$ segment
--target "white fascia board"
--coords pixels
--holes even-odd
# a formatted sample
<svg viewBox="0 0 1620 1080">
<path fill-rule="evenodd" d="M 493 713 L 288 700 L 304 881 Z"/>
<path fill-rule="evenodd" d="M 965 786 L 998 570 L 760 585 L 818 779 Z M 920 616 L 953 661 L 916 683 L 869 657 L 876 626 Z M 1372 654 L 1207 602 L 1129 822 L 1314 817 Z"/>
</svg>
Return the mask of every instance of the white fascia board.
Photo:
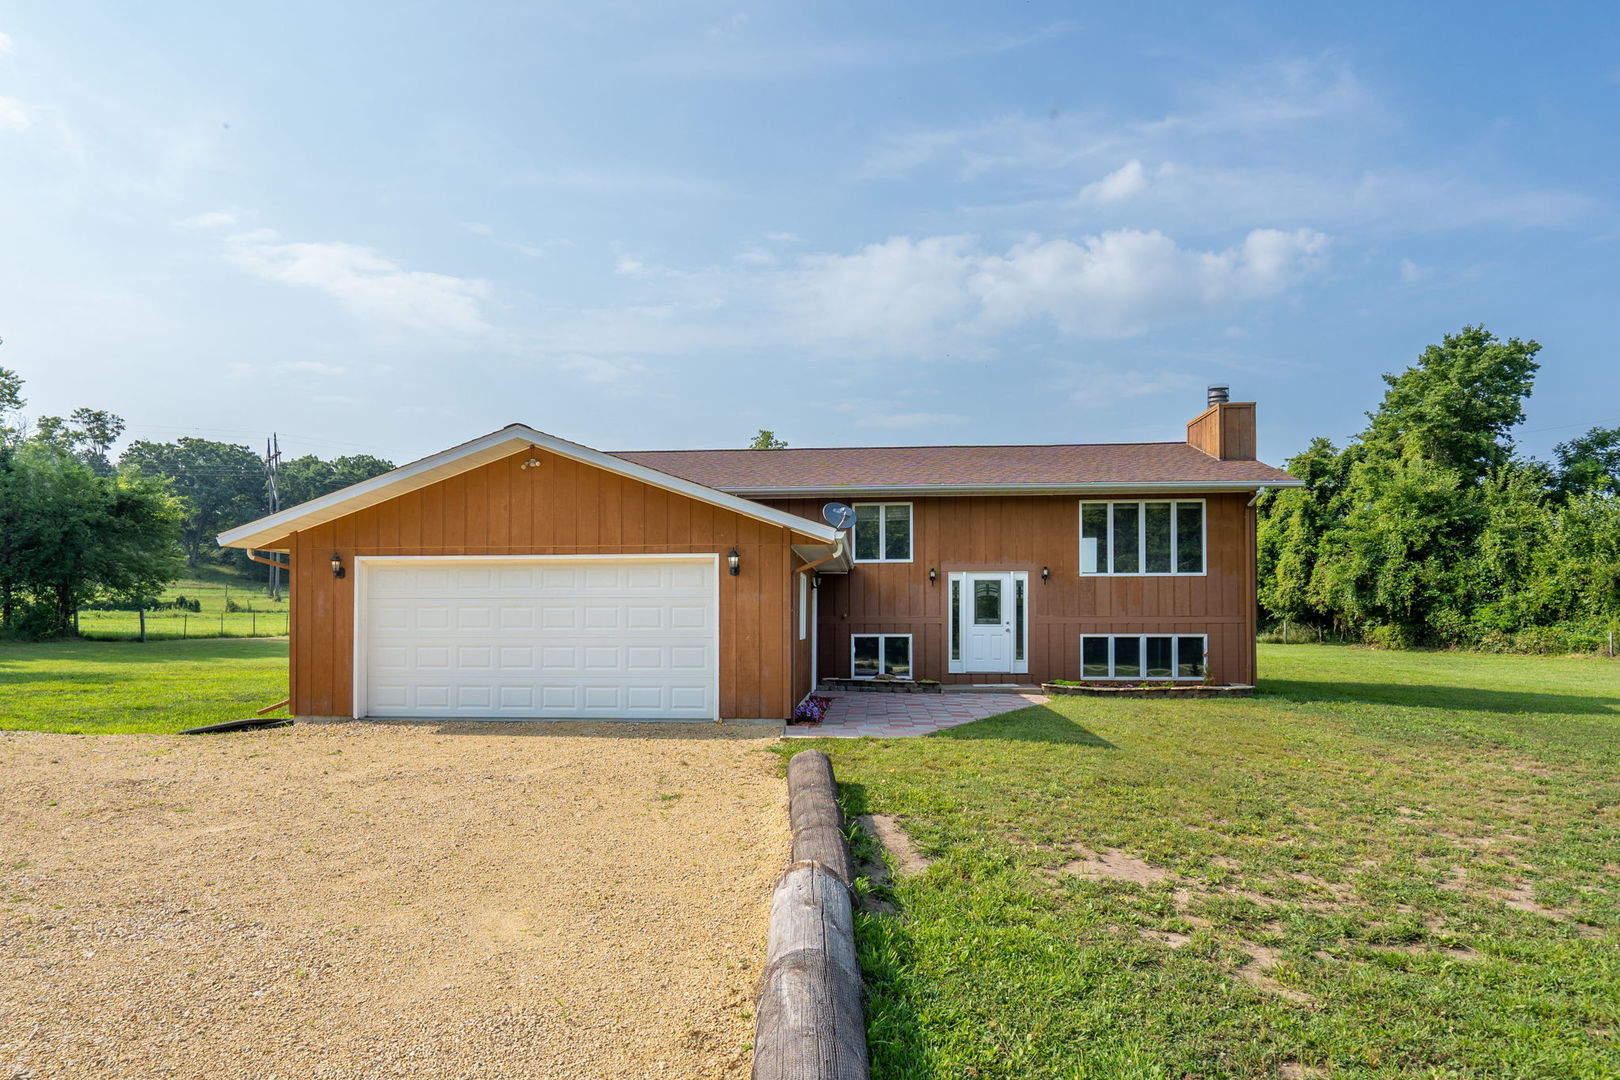
<svg viewBox="0 0 1620 1080">
<path fill-rule="evenodd" d="M 263 544 L 373 506 L 507 456 L 522 447 L 532 447 L 658 487 L 829 543 L 837 540 L 838 532 L 827 525 L 755 503 L 746 498 L 708 487 L 571 442 L 519 424 L 513 425 L 351 486 L 219 534 L 218 542 L 223 547 L 258 548 Z"/>
<path fill-rule="evenodd" d="M 997 495 L 1112 494 L 1188 494 L 1192 493 L 1253 492 L 1262 488 L 1282 488 L 1303 487 L 1305 482 L 1290 478 L 1286 480 L 1249 481 L 1189 481 L 1129 483 L 1109 482 L 1066 484 L 993 484 L 988 485 L 924 484 L 912 485 L 760 488 L 726 488 L 733 494 L 755 499 L 764 498 L 832 497 L 840 496 L 869 497 L 900 497 L 912 495 L 965 496 Z"/>
</svg>

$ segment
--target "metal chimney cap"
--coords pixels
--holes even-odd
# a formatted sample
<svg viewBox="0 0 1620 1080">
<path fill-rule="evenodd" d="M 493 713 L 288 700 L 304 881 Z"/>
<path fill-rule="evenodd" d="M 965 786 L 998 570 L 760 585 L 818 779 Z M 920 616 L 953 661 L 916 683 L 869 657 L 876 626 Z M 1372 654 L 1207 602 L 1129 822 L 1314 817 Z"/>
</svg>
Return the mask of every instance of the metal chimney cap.
<svg viewBox="0 0 1620 1080">
<path fill-rule="evenodd" d="M 1207 389 L 1207 404 L 1211 406 L 1221 403 L 1227 403 L 1230 399 L 1228 385 L 1210 385 Z"/>
</svg>

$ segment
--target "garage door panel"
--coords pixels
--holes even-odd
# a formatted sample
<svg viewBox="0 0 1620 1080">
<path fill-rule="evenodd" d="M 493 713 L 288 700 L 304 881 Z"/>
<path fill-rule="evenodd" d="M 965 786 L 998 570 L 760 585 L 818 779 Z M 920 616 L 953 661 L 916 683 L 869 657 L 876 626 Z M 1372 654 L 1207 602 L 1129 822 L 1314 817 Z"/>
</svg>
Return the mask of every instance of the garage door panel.
<svg viewBox="0 0 1620 1080">
<path fill-rule="evenodd" d="M 548 565 L 541 561 L 472 566 L 370 563 L 365 566 L 365 711 L 376 716 L 713 719 L 715 715 L 715 569 L 711 562 L 604 559 L 599 563 Z"/>
</svg>

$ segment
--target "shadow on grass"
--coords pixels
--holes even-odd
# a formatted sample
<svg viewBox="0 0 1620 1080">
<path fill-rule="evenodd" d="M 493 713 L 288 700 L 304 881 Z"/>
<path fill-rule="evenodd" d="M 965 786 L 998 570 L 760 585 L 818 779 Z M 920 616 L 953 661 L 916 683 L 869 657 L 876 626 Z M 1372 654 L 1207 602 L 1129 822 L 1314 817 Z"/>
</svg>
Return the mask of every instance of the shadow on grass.
<svg viewBox="0 0 1620 1080">
<path fill-rule="evenodd" d="M 1456 711 L 1462 710 L 1501 714 L 1532 713 L 1572 715 L 1620 715 L 1620 695 L 1605 698 L 1578 695 L 1450 686 L 1419 685 L 1395 683 L 1357 683 L 1286 680 L 1266 678 L 1258 686 L 1258 698 L 1278 698 L 1298 702 L 1351 702 Z"/>
<path fill-rule="evenodd" d="M 1004 741 L 1030 741 L 1087 746 L 1096 748 L 1119 749 L 1116 745 L 1091 731 L 1073 719 L 1045 705 L 1037 705 L 932 733 L 928 738 L 967 741 L 985 740 Z"/>
</svg>

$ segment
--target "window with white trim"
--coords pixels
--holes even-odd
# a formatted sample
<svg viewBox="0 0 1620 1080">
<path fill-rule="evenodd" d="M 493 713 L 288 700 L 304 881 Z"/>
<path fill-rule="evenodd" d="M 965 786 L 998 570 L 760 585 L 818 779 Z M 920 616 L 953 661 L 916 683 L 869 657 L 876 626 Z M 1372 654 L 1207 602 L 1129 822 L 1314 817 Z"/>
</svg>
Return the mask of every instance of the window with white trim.
<svg viewBox="0 0 1620 1080">
<path fill-rule="evenodd" d="M 1081 635 L 1081 679 L 1174 680 L 1202 680 L 1207 670 L 1208 635 Z"/>
<path fill-rule="evenodd" d="M 902 679 L 912 679 L 912 634 L 854 634 L 851 638 L 851 673 L 853 678 L 874 678 L 881 673 Z"/>
<path fill-rule="evenodd" d="M 912 503 L 861 503 L 855 505 L 854 544 L 854 561 L 859 562 L 910 562 L 912 558 Z"/>
<path fill-rule="evenodd" d="M 1203 500 L 1086 502 L 1080 502 L 1080 572 L 1085 575 L 1125 575 L 1148 576 L 1200 575 L 1205 573 L 1206 506 Z"/>
<path fill-rule="evenodd" d="M 798 640 L 805 640 L 808 635 L 809 607 L 809 574 L 804 572 L 799 573 Z"/>
</svg>

